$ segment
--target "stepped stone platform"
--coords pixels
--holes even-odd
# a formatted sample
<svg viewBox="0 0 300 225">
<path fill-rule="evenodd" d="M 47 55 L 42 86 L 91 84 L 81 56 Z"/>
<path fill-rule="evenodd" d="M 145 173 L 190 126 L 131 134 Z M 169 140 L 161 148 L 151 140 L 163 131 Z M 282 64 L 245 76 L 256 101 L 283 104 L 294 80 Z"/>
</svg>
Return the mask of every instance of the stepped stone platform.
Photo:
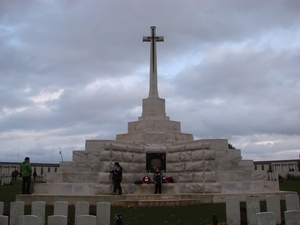
<svg viewBox="0 0 300 225">
<path fill-rule="evenodd" d="M 253 160 L 241 160 L 241 151 L 237 149 L 229 149 L 227 139 L 205 139 L 200 140 L 168 144 L 156 144 L 134 143 L 109 140 L 86 140 L 86 150 L 73 152 L 73 162 L 62 162 L 58 171 L 47 174 L 47 182 L 34 185 L 34 195 L 19 195 L 15 198 L 28 204 L 34 201 L 44 201 L 48 204 L 52 204 L 56 201 L 66 201 L 72 204 L 79 201 L 85 201 L 95 204 L 99 202 L 109 202 L 113 204 L 123 204 L 135 206 L 174 206 L 204 203 L 216 203 L 225 202 L 226 197 L 239 196 L 241 202 L 248 196 L 259 196 L 263 201 L 267 195 L 273 194 L 280 195 L 283 200 L 287 192 L 279 192 L 279 181 L 268 181 L 265 172 L 254 170 Z M 160 157 L 151 159 L 165 167 L 164 175 L 173 177 L 174 183 L 163 183 L 163 198 L 153 194 L 155 184 L 135 184 L 135 181 L 140 180 L 145 176 L 152 177 L 153 173 L 148 171 L 147 164 L 153 162 L 147 158 L 148 154 Z M 113 186 L 110 171 L 116 161 L 120 161 L 123 168 L 122 196 L 110 196 Z"/>
<path fill-rule="evenodd" d="M 111 176 L 110 172 L 114 165 L 114 161 L 119 161 L 123 169 L 123 180 L 122 182 L 123 194 L 149 194 L 153 193 L 154 188 L 146 185 L 138 185 L 134 184 L 135 181 L 140 180 L 145 176 L 153 177 L 150 171 L 153 161 L 164 167 L 164 176 L 170 176 L 174 179 L 174 183 L 169 183 L 164 185 L 166 195 L 167 194 L 214 193 L 238 193 L 279 191 L 279 186 L 278 181 L 267 181 L 266 172 L 254 170 L 253 160 L 241 160 L 241 151 L 237 149 L 229 149 L 227 139 L 205 139 L 193 141 L 176 143 L 172 144 L 141 144 L 108 140 L 86 140 L 86 150 L 73 152 L 73 162 L 62 162 L 58 171 L 47 174 L 47 182 L 35 185 L 34 190 L 35 194 L 85 195 L 99 195 L 111 193 L 112 189 Z M 151 162 L 148 157 L 149 155 L 153 157 Z"/>
<path fill-rule="evenodd" d="M 296 192 L 288 191 L 280 191 L 276 192 L 268 192 L 240 194 L 214 194 L 149 194 L 135 195 L 131 194 L 121 195 L 89 195 L 91 196 L 81 195 L 74 196 L 68 195 L 42 195 L 38 194 L 28 195 L 16 195 L 16 201 L 23 201 L 27 205 L 31 205 L 32 202 L 37 201 L 45 201 L 46 204 L 53 205 L 55 201 L 66 201 L 71 205 L 75 205 L 75 203 L 81 201 L 88 202 L 92 205 L 96 205 L 98 201 L 99 202 L 108 202 L 114 205 L 139 206 L 149 207 L 172 206 L 180 206 L 200 204 L 213 203 L 225 203 L 227 197 L 238 197 L 240 202 L 245 202 L 248 196 L 259 196 L 259 201 L 265 201 L 267 196 L 272 195 L 276 195 L 280 197 L 280 200 L 285 200 L 285 196 L 289 194 L 296 194 Z"/>
</svg>

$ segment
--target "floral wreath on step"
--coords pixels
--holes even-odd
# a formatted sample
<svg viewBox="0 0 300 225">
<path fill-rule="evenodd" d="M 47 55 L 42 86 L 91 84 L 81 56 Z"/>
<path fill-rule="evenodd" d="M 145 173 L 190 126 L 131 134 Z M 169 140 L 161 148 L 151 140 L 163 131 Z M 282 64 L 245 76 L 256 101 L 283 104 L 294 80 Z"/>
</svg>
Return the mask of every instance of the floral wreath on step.
<svg viewBox="0 0 300 225">
<path fill-rule="evenodd" d="M 133 183 L 137 184 L 144 184 L 142 183 L 149 184 L 154 183 L 149 176 L 145 176 L 141 179 L 143 180 L 138 180 Z M 172 177 L 171 176 L 165 177 L 163 175 L 162 182 L 163 183 L 173 183 L 174 181 Z"/>
</svg>

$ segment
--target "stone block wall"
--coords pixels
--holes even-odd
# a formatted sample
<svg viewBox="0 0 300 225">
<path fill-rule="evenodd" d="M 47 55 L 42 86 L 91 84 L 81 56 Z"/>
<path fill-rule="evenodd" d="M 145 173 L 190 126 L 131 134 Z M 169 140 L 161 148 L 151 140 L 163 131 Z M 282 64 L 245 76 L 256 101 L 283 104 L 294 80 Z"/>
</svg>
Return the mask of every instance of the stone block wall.
<svg viewBox="0 0 300 225">
<path fill-rule="evenodd" d="M 266 191 L 270 190 L 275 191 L 279 189 L 277 182 L 267 183 L 264 172 L 254 171 L 252 160 L 241 160 L 241 151 L 237 149 L 228 149 L 228 143 L 226 139 L 211 139 L 186 142 L 173 145 L 151 144 L 153 145 L 131 143 L 111 140 L 86 140 L 86 149 L 83 151 L 73 151 L 73 162 L 62 162 L 58 173 L 48 173 L 47 182 L 53 186 L 55 183 L 57 189 L 66 190 L 71 185 L 72 194 L 77 194 L 81 191 L 92 194 L 109 194 L 112 189 L 111 172 L 117 160 L 123 168 L 123 178 L 122 185 L 124 194 L 143 193 L 149 194 L 153 192 L 153 185 L 138 185 L 134 184 L 135 181 L 140 180 L 145 176 L 152 178 L 152 173 L 147 173 L 146 168 L 146 153 L 166 153 L 166 167 L 165 176 L 171 176 L 174 180 L 174 184 L 163 184 L 164 189 L 172 193 L 238 193 L 247 191 L 252 192 Z M 82 188 L 78 188 L 78 184 L 81 184 Z M 46 192 L 43 187 L 41 190 Z"/>
</svg>

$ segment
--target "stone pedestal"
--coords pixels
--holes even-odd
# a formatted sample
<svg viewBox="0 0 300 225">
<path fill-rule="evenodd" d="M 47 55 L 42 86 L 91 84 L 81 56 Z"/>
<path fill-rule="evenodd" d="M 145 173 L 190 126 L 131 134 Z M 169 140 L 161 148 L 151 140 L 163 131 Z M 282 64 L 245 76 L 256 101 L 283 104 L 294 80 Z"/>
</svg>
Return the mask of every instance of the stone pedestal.
<svg viewBox="0 0 300 225">
<path fill-rule="evenodd" d="M 109 194 L 112 189 L 112 184 L 110 171 L 114 166 L 114 162 L 119 161 L 123 169 L 123 177 L 122 186 L 124 194 L 149 194 L 153 192 L 151 185 L 138 185 L 134 184 L 135 181 L 140 180 L 145 176 L 152 178 L 153 174 L 148 171 L 146 167 L 146 157 L 147 153 L 158 154 L 164 153 L 166 162 L 164 176 L 171 176 L 175 182 L 164 185 L 166 193 L 174 194 L 207 193 L 225 193 L 229 194 L 242 193 L 250 193 L 253 195 L 257 192 L 275 192 L 279 190 L 279 186 L 277 181 L 267 181 L 264 171 L 255 171 L 251 160 L 241 160 L 241 152 L 237 149 L 229 149 L 227 139 L 207 139 L 173 144 L 141 144 L 126 142 L 102 140 L 86 140 L 86 150 L 73 152 L 73 162 L 62 162 L 58 172 L 54 173 L 49 173 L 47 177 L 47 183 L 35 185 L 34 193 L 39 194 L 89 195 L 94 195 Z"/>
<path fill-rule="evenodd" d="M 160 144 L 165 143 L 173 144 L 174 143 L 192 141 L 194 136 L 191 134 L 181 133 L 181 126 L 180 122 L 175 121 L 171 121 L 169 117 L 165 114 L 165 100 L 157 97 L 158 98 L 151 98 L 143 99 L 143 109 L 142 116 L 138 118 L 138 121 L 128 122 L 128 133 L 124 134 L 119 134 L 115 137 L 117 141 L 122 141 L 147 144 L 154 143 Z"/>
</svg>

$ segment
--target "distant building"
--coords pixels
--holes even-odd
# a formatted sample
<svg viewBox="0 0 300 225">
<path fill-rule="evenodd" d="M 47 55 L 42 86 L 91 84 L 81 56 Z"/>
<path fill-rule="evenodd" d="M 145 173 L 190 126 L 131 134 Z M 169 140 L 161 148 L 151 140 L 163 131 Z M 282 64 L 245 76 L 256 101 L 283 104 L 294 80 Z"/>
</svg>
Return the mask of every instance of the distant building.
<svg viewBox="0 0 300 225">
<path fill-rule="evenodd" d="M 300 159 L 296 159 L 292 160 L 279 160 L 261 161 L 254 161 L 254 169 L 257 170 L 264 170 L 267 172 L 274 172 L 282 174 L 285 174 L 291 172 L 300 172 Z"/>
</svg>

